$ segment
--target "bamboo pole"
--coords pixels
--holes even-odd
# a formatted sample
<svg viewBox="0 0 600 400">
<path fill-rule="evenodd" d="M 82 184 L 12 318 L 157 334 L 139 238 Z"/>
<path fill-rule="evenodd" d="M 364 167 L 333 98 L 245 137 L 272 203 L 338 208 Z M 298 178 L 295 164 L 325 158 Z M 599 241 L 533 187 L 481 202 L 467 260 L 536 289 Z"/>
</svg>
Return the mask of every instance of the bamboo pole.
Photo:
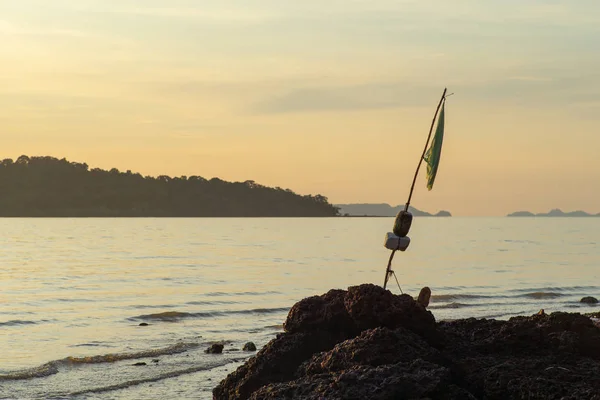
<svg viewBox="0 0 600 400">
<path fill-rule="evenodd" d="M 404 211 L 408 211 L 410 203 L 420 168 L 426 154 L 438 114 L 441 107 L 446 98 L 447 88 L 445 88 L 434 115 L 429 132 L 425 146 L 417 167 L 412 183 L 408 199 Z M 386 270 L 383 288 L 386 289 L 390 274 L 394 273 L 391 268 L 393 258 L 397 249 L 393 250 L 390 256 Z"/>
</svg>

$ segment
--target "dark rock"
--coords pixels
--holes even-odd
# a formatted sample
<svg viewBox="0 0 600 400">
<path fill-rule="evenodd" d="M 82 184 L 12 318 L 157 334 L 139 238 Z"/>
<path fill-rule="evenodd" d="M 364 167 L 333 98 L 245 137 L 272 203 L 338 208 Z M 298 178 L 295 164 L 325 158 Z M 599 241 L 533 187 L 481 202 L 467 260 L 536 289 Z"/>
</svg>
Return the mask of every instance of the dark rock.
<svg viewBox="0 0 600 400">
<path fill-rule="evenodd" d="M 600 302 L 595 297 L 587 296 L 589 297 L 585 297 L 580 300 L 581 303 L 590 304 L 597 304 Z"/>
<path fill-rule="evenodd" d="M 435 320 L 431 312 L 425 310 L 410 296 L 406 294 L 398 296 L 376 285 L 362 285 L 349 288 L 344 300 L 346 309 L 359 331 L 379 327 L 385 327 L 393 329 L 399 327 L 403 327 L 425 336 L 431 336 L 436 330 Z"/>
<path fill-rule="evenodd" d="M 148 364 L 145 362 L 140 362 L 133 364 L 133 366 L 145 366 Z"/>
<path fill-rule="evenodd" d="M 280 334 L 243 365 L 239 367 L 213 390 L 214 399 L 246 399 L 255 391 L 262 387 L 271 383 L 291 381 L 299 365 L 316 353 L 331 349 L 335 344 L 343 340 L 339 336 L 325 331 L 309 333 Z"/>
<path fill-rule="evenodd" d="M 284 324 L 284 332 L 293 333 L 309 332 L 317 330 L 326 330 L 333 333 L 336 332 L 341 333 L 346 336 L 356 333 L 356 328 L 346 309 L 344 302 L 347 292 L 342 290 L 332 290 L 321 296 L 315 296 L 304 299 L 294 305 L 290 311 Z"/>
<path fill-rule="evenodd" d="M 387 327 L 392 329 L 401 326 L 414 331 L 435 340 L 435 320 L 431 312 L 425 310 L 409 295 L 396 296 L 389 291 L 372 284 L 349 287 L 348 291 L 338 290 L 332 290 L 322 296 L 315 296 L 302 300 L 292 307 L 284 324 L 284 331 L 291 333 L 319 331 L 323 330 L 347 338 L 355 337 L 364 330 L 379 327 Z"/>
<path fill-rule="evenodd" d="M 431 295 L 431 291 L 429 287 L 423 287 L 421 290 L 417 299 L 417 303 L 426 308 L 429 304 Z"/>
<path fill-rule="evenodd" d="M 209 348 L 205 350 L 205 353 L 212 354 L 222 354 L 224 347 L 224 345 L 220 343 L 214 343 L 216 344 L 212 344 Z"/>
<path fill-rule="evenodd" d="M 160 360 L 158 359 L 153 359 L 152 362 L 155 363 L 159 363 Z"/>
<path fill-rule="evenodd" d="M 256 346 L 253 342 L 249 342 L 244 345 L 243 350 L 244 351 L 250 352 L 255 351 L 257 350 Z"/>
<path fill-rule="evenodd" d="M 600 332 L 590 318 L 577 314 L 557 312 L 551 314 L 537 315 L 529 317 L 514 317 L 508 321 L 482 320 L 471 319 L 440 323 L 438 328 L 445 333 L 447 342 L 454 350 L 458 349 L 464 353 L 493 354 L 510 356 L 515 354 L 524 355 L 537 355 L 567 353 L 575 353 L 595 358 L 600 360 Z"/>
<path fill-rule="evenodd" d="M 371 366 L 375 367 L 400 362 L 409 362 L 416 359 L 433 360 L 441 360 L 440 352 L 429 345 L 418 335 L 404 328 L 393 330 L 386 328 L 377 328 L 365 331 L 361 335 L 353 339 L 337 344 L 332 350 L 315 355 L 309 360 L 300 366 L 298 372 L 299 376 L 316 375 L 321 373 L 341 371 L 359 366 Z"/>
<path fill-rule="evenodd" d="M 149 324 L 144 322 L 142 323 L 140 323 L 139 326 L 149 326 Z"/>
<path fill-rule="evenodd" d="M 292 307 L 285 324 L 286 332 L 279 335 L 212 390 L 214 399 L 398 399 L 501 399 L 600 400 L 600 330 L 589 317 L 573 313 L 541 313 L 528 317 L 517 317 L 502 321 L 473 318 L 436 323 L 432 314 L 410 296 L 398 296 L 373 285 L 362 285 L 345 291 L 337 290 L 303 300 Z"/>
<path fill-rule="evenodd" d="M 520 359 L 516 357 L 501 363 L 488 366 L 478 375 L 482 378 L 483 398 L 495 399 L 514 398 L 549 399 L 600 399 L 600 380 L 597 375 L 599 370 L 599 365 L 586 360 L 580 366 L 564 361 L 557 366 L 552 359 L 542 358 Z"/>
<path fill-rule="evenodd" d="M 294 399 L 298 398 L 307 399 L 408 399 L 439 398 L 447 389 L 451 381 L 451 372 L 446 368 L 420 360 L 416 360 L 411 363 L 399 363 L 374 367 L 359 366 L 338 372 L 302 378 L 285 384 L 268 385 L 253 394 L 249 399 Z M 466 394 L 463 398 L 468 399 L 470 395 Z"/>
</svg>

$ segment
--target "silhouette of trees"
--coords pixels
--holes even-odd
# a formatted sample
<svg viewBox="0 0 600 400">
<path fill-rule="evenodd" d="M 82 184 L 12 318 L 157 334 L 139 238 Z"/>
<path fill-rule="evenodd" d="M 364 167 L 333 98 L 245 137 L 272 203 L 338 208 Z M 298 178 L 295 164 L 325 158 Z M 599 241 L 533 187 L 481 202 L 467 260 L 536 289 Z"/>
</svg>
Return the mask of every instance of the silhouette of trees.
<svg viewBox="0 0 600 400">
<path fill-rule="evenodd" d="M 253 181 L 237 182 L 227 182 L 217 178 L 208 179 L 198 176 L 171 177 L 163 175 L 157 177 L 143 176 L 138 173 L 122 172 L 115 168 L 108 171 L 97 168 L 90 169 L 87 164 L 49 157 L 29 157 L 23 154 L 15 161 L 8 159 L 0 161 L 0 216 L 45 217 L 245 217 L 325 217 L 338 215 L 338 209 L 329 203 L 327 198 L 321 195 L 299 195 L 288 189 L 266 187 Z"/>
</svg>

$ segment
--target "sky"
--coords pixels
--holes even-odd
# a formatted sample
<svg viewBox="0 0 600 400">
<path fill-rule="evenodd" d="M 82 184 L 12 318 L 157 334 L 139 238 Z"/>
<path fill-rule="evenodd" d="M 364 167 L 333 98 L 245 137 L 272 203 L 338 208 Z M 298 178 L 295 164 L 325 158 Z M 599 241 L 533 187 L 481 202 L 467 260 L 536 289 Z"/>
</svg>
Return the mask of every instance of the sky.
<svg viewBox="0 0 600 400">
<path fill-rule="evenodd" d="M 145 175 L 198 176 L 235 181 L 253 180 L 264 185 L 289 188 L 300 194 L 323 194 L 333 203 L 405 203 L 437 103 L 445 87 L 454 94 L 446 104 L 446 129 L 440 166 L 433 191 L 427 191 L 423 167 L 412 202 L 415 207 L 432 212 L 445 208 L 458 216 L 498 216 L 522 209 L 542 213 L 554 208 L 600 212 L 600 4 L 597 0 L 307 0 L 0 0 L 0 158 L 46 155 L 87 163 L 92 167 L 128 169 Z"/>
</svg>

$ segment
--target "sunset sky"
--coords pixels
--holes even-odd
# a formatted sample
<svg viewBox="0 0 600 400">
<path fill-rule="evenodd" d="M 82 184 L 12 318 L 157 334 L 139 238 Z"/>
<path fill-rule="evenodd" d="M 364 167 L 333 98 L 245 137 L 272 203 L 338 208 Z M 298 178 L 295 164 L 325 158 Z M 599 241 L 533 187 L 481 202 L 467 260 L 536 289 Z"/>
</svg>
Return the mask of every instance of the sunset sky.
<svg viewBox="0 0 600 400">
<path fill-rule="evenodd" d="M 235 181 L 254 180 L 265 185 L 286 187 L 302 194 L 324 194 L 332 203 L 371 202 L 404 203 L 438 100 L 445 86 L 453 93 L 446 107 L 446 134 L 440 168 L 433 191 L 426 192 L 424 168 L 412 204 L 428 211 L 449 210 L 455 215 L 501 215 L 518 210 L 544 212 L 555 207 L 600 213 L 600 2 L 596 0 L 403 0 L 236 0 L 0 0 L 0 158 L 47 155 L 88 163 L 91 167 L 129 169 L 147 175 L 197 175 Z"/>
</svg>

